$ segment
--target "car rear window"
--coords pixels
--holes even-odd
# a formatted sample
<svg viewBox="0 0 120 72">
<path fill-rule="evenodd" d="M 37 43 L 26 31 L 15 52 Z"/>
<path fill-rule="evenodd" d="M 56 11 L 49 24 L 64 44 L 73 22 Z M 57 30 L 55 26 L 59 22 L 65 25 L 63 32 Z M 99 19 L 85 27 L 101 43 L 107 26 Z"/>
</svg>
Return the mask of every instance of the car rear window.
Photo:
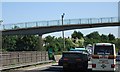
<svg viewBox="0 0 120 72">
<path fill-rule="evenodd" d="M 104 54 L 109 55 L 113 55 L 114 52 L 112 44 L 111 46 L 103 46 L 97 45 L 99 46 L 95 46 L 94 50 L 94 54 L 99 54 L 100 55 Z"/>
<path fill-rule="evenodd" d="M 82 51 L 87 52 L 87 50 L 79 50 L 76 49 L 72 50 L 69 51 L 77 51 L 84 52 Z"/>
<path fill-rule="evenodd" d="M 68 58 L 87 58 L 87 54 L 75 53 L 63 53 L 63 57 Z"/>
</svg>

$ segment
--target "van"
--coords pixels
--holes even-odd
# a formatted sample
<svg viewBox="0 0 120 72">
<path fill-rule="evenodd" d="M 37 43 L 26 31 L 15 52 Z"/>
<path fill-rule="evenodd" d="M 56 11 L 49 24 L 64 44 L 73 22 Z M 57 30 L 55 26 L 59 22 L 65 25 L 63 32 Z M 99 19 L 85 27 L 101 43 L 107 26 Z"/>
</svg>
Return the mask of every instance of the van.
<svg viewBox="0 0 120 72">
<path fill-rule="evenodd" d="M 92 71 L 110 71 L 108 72 L 112 71 L 112 72 L 116 71 L 116 55 L 115 44 L 109 43 L 97 43 L 93 45 L 93 49 L 92 60 Z"/>
</svg>

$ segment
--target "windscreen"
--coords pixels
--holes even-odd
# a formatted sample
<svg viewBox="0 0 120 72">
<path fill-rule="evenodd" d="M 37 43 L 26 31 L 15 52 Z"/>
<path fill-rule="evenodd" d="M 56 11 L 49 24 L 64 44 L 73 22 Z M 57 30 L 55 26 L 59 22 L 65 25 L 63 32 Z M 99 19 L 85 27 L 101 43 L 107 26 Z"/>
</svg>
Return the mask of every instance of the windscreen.
<svg viewBox="0 0 120 72">
<path fill-rule="evenodd" d="M 104 46 L 98 45 L 96 46 L 95 46 L 94 50 L 94 54 L 104 55 L 102 54 L 109 55 L 113 55 L 114 54 L 113 45 L 106 46 L 102 45 Z"/>
</svg>

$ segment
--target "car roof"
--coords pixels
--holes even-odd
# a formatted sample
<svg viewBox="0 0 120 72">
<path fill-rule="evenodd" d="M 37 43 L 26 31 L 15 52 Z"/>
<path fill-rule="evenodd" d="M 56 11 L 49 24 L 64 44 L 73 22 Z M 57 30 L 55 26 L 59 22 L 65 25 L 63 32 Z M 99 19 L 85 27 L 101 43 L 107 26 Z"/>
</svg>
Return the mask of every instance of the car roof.
<svg viewBox="0 0 120 72">
<path fill-rule="evenodd" d="M 73 48 L 71 49 L 70 50 L 70 51 L 74 51 L 81 50 L 87 50 L 84 48 Z"/>
<path fill-rule="evenodd" d="M 108 45 L 108 46 L 113 44 L 111 43 L 97 43 L 94 45 Z"/>
<path fill-rule="evenodd" d="M 87 54 L 87 53 L 80 51 L 66 51 L 62 53 L 76 53 Z"/>
</svg>

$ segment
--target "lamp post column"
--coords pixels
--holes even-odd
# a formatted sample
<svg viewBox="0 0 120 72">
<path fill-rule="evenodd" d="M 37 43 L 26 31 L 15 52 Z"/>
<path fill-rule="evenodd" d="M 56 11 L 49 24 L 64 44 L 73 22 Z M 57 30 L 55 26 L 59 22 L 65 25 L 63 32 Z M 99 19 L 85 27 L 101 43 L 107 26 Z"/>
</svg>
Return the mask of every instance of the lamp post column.
<svg viewBox="0 0 120 72">
<path fill-rule="evenodd" d="M 65 50 L 65 39 L 64 34 L 64 30 L 62 31 L 63 41 L 63 50 Z M 62 27 L 63 25 L 63 20 L 65 13 L 64 13 L 61 15 L 62 19 Z"/>
</svg>

